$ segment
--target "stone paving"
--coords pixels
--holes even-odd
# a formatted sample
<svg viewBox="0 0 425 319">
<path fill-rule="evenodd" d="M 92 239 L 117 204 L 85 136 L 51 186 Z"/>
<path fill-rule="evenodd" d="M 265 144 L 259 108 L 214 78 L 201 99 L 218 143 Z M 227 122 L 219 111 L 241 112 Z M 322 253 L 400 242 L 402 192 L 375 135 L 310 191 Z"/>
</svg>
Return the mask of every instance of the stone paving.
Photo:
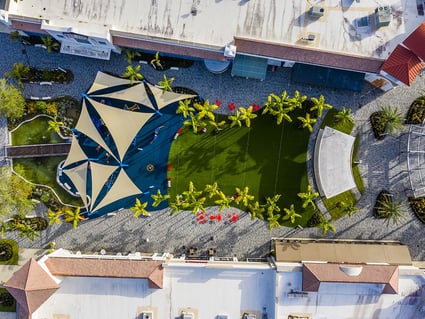
<svg viewBox="0 0 425 319">
<path fill-rule="evenodd" d="M 404 197 L 408 183 L 405 160 L 400 154 L 405 146 L 403 142 L 403 132 L 394 137 L 389 136 L 382 141 L 375 141 L 368 121 L 369 115 L 384 105 L 398 106 L 403 113 L 407 111 L 409 105 L 419 94 L 419 90 L 425 88 L 425 73 L 421 74 L 411 87 L 399 88 L 385 94 L 365 83 L 362 92 L 342 91 L 290 83 L 290 68 L 278 68 L 273 73 L 270 69 L 264 82 L 231 77 L 230 70 L 217 76 L 208 72 L 199 60 L 191 68 L 165 71 L 166 77 L 176 77 L 174 85 L 190 87 L 211 101 L 220 100 L 223 105 L 219 112 L 228 113 L 227 105 L 232 102 L 239 106 L 246 106 L 255 103 L 262 105 L 269 93 L 279 93 L 286 89 L 290 95 L 297 89 L 309 97 L 323 94 L 328 102 L 338 109 L 343 105 L 352 109 L 356 121 L 355 134 L 359 134 L 361 140 L 358 155 L 361 160 L 360 168 L 365 184 L 365 193 L 358 202 L 359 211 L 350 218 L 346 217 L 334 222 L 337 233 L 328 233 L 325 237 L 331 238 L 397 240 L 409 245 L 413 260 L 425 260 L 425 254 L 421 248 L 425 241 L 421 235 L 424 227 L 410 212 L 402 225 L 386 227 L 382 220 L 376 220 L 371 216 L 375 199 L 380 190 L 387 189 Z M 93 252 L 104 249 L 108 252 L 153 251 L 160 252 L 164 251 L 180 254 L 184 252 L 184 247 L 196 246 L 199 252 L 204 252 L 211 247 L 217 249 L 217 256 L 261 257 L 270 252 L 270 239 L 274 237 L 323 237 L 319 229 L 294 229 L 283 227 L 269 232 L 267 223 L 260 220 L 251 221 L 250 216 L 240 211 L 241 216 L 237 223 L 215 223 L 199 225 L 191 213 L 185 212 L 169 217 L 169 209 L 154 213 L 150 218 L 132 219 L 132 211 L 124 210 L 111 217 L 107 216 L 84 222 L 74 231 L 69 224 L 54 225 L 41 233 L 34 243 L 15 236 L 21 247 L 36 248 L 47 247 L 48 243 L 54 240 L 58 247 Z M 26 47 L 31 66 L 46 68 L 59 67 L 72 69 L 76 79 L 70 84 L 46 86 L 27 84 L 24 92 L 25 96 L 48 96 L 71 95 L 77 98 L 90 86 L 98 69 L 119 74 L 125 70 L 126 62 L 122 56 L 113 54 L 110 61 L 103 61 L 54 53 L 48 54 L 42 48 Z M 9 41 L 6 34 L 0 34 L 0 75 L 10 70 L 14 62 L 27 62 L 20 43 Z M 163 72 L 154 71 L 150 66 L 142 65 L 142 72 L 148 80 L 154 83 L 162 79 Z M 0 142 L 5 142 L 7 135 L 5 121 L 0 121 Z M 309 175 L 311 176 L 311 152 L 315 134 L 313 134 L 309 146 Z M 40 204 L 36 209 L 36 213 L 42 215 L 46 209 Z M 233 214 L 238 209 L 229 209 L 226 214 Z M 218 208 L 210 208 L 211 213 Z"/>
</svg>

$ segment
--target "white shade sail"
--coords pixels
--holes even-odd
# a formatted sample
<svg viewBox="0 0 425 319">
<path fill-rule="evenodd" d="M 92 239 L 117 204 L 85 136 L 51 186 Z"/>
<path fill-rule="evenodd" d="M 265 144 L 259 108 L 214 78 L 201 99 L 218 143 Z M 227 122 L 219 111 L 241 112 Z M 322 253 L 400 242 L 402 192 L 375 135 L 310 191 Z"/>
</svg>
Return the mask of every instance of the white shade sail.
<svg viewBox="0 0 425 319">
<path fill-rule="evenodd" d="M 97 91 L 116 86 L 121 85 L 126 85 L 131 83 L 128 79 L 124 79 L 107 74 L 99 71 L 97 74 L 94 82 L 86 94 L 90 94 Z"/>
<path fill-rule="evenodd" d="M 112 174 L 119 166 L 113 166 L 101 164 L 94 162 L 90 162 L 91 172 L 92 177 L 91 182 L 92 187 L 91 198 L 92 199 L 91 206 L 91 210 L 95 204 L 100 193 L 103 188 Z"/>
<path fill-rule="evenodd" d="M 72 138 L 70 150 L 66 159 L 62 167 L 65 168 L 70 165 L 77 162 L 85 160 L 87 160 L 87 156 L 84 152 L 82 148 L 80 146 L 77 139 L 76 138 L 73 134 Z"/>
<path fill-rule="evenodd" d="M 72 168 L 63 170 L 64 174 L 66 174 L 71 180 L 77 190 L 78 191 L 83 202 L 85 207 L 88 208 L 87 197 L 86 189 L 87 181 L 87 171 L 88 161 L 87 161 L 82 164 Z"/>
<path fill-rule="evenodd" d="M 149 83 L 147 83 L 147 85 L 150 89 L 151 90 L 157 104 L 158 109 L 160 109 L 174 102 L 182 100 L 189 99 L 195 96 L 195 95 L 184 94 L 174 93 L 176 92 L 165 91 Z"/>
</svg>

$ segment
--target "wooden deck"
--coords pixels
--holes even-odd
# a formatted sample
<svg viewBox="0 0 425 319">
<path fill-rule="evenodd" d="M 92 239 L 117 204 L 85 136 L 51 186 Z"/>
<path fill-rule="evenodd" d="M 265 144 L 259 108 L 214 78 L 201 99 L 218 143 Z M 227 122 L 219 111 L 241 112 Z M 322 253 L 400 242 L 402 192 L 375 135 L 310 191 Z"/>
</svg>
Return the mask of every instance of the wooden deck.
<svg viewBox="0 0 425 319">
<path fill-rule="evenodd" d="M 15 146 L 6 146 L 6 153 L 8 158 L 26 158 L 37 157 L 56 156 L 67 155 L 70 149 L 71 143 L 59 143 L 55 144 L 39 144 L 35 145 Z"/>
</svg>

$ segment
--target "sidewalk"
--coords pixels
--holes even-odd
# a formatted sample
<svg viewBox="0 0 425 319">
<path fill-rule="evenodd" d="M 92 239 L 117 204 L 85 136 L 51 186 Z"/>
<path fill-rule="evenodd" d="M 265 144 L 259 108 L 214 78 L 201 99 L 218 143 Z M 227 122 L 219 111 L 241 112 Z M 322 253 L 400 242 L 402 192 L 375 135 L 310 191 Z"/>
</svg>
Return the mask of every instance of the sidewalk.
<svg viewBox="0 0 425 319">
<path fill-rule="evenodd" d="M 421 236 L 424 226 L 411 214 L 403 225 L 386 227 L 382 220 L 376 220 L 371 216 L 376 196 L 383 188 L 403 195 L 407 180 L 399 154 L 403 147 L 398 137 L 388 137 L 381 141 L 374 140 L 368 120 L 370 114 L 384 105 L 399 106 L 400 111 L 406 112 L 411 102 L 419 95 L 418 91 L 425 87 L 425 74 L 420 75 L 411 88 L 399 88 L 384 94 L 365 83 L 363 91 L 359 92 L 344 91 L 292 84 L 290 80 L 290 68 L 279 68 L 273 73 L 270 69 L 264 82 L 231 77 L 230 71 L 217 75 L 209 73 L 201 62 L 196 62 L 191 68 L 158 72 L 142 64 L 142 72 L 147 79 L 154 83 L 162 79 L 164 73 L 169 77 L 175 77 L 174 85 L 190 87 L 212 102 L 218 99 L 222 102 L 220 113 L 229 113 L 227 105 L 233 102 L 238 106 L 248 106 L 254 103 L 263 104 L 270 92 L 279 94 L 286 89 L 291 96 L 296 89 L 310 97 L 324 95 L 327 102 L 339 109 L 342 105 L 353 110 L 356 123 L 355 131 L 361 138 L 358 156 L 362 161 L 360 168 L 367 189 L 357 205 L 360 209 L 352 218 L 346 217 L 335 222 L 337 233 L 328 233 L 326 237 L 333 238 L 398 240 L 409 245 L 413 260 L 425 260 L 425 253 L 422 249 L 425 244 L 425 237 Z M 45 248 L 53 239 L 59 247 L 84 251 L 99 251 L 103 249 L 109 252 L 147 251 L 181 253 L 183 246 L 206 250 L 211 247 L 217 249 L 217 256 L 260 257 L 270 252 L 270 238 L 275 237 L 323 237 L 318 229 L 295 229 L 283 227 L 269 232 L 268 224 L 260 220 L 251 221 L 250 216 L 243 213 L 236 224 L 197 224 L 192 213 L 186 211 L 170 218 L 168 209 L 154 213 L 148 218 L 133 219 L 131 211 L 125 210 L 112 217 L 107 216 L 84 222 L 74 231 L 69 224 L 51 226 L 33 242 L 17 237 L 20 247 Z M 46 96 L 71 95 L 77 98 L 90 86 L 98 69 L 121 75 L 127 63 L 123 57 L 114 54 L 109 62 L 55 53 L 48 54 L 41 48 L 27 47 L 30 65 L 42 68 L 59 67 L 72 69 L 75 79 L 71 84 L 45 86 L 26 84 L 24 96 Z M 14 62 L 25 61 L 20 43 L 8 41 L 7 35 L 0 34 L 0 45 L 3 49 L 0 55 L 0 74 L 9 71 Z M 309 145 L 310 151 L 314 142 L 314 135 Z M 234 213 L 237 209 L 229 209 L 226 213 Z M 211 212 L 218 210 L 210 207 Z M 42 206 L 36 209 L 42 211 Z"/>
</svg>

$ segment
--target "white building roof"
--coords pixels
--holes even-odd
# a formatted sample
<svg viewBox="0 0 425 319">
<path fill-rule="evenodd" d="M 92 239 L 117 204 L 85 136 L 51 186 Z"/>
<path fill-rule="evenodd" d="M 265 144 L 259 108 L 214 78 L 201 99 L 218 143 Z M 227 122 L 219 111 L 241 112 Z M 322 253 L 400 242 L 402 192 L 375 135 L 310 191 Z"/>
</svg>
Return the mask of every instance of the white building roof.
<svg viewBox="0 0 425 319">
<path fill-rule="evenodd" d="M 416 2 L 405 0 L 387 0 L 381 1 L 367 0 L 355 1 L 351 0 L 301 1 L 297 0 L 277 1 L 252 0 L 248 1 L 208 1 L 176 0 L 172 1 L 160 0 L 155 1 L 147 0 L 132 1 L 112 0 L 27 0 L 23 1 L 9 1 L 9 18 L 29 17 L 36 21 L 48 20 L 49 26 L 63 30 L 87 35 L 108 37 L 108 28 L 111 34 L 132 35 L 149 39 L 164 40 L 173 42 L 222 50 L 225 45 L 233 42 L 234 36 L 243 37 L 261 41 L 265 40 L 281 44 L 315 48 L 325 51 L 345 53 L 361 56 L 386 59 L 397 44 L 401 42 L 422 22 L 423 18 L 417 14 Z M 391 7 L 392 17 L 389 25 L 376 29 L 373 15 L 376 8 L 387 5 Z M 323 16 L 313 17 L 307 13 L 312 6 L 319 6 L 324 8 Z M 311 34 L 315 36 L 315 41 L 301 40 Z"/>
</svg>

